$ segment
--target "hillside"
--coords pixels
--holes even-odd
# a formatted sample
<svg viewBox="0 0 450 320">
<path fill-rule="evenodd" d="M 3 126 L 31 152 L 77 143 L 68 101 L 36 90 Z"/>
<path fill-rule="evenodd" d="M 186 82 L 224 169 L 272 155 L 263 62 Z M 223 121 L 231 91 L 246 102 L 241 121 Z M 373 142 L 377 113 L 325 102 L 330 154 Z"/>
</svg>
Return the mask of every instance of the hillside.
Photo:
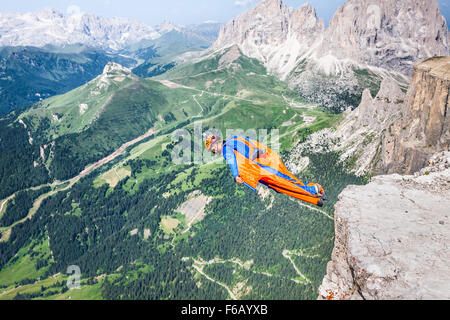
<svg viewBox="0 0 450 320">
<path fill-rule="evenodd" d="M 167 22 L 153 27 L 140 22 L 119 18 L 108 18 L 80 12 L 63 14 L 54 9 L 42 9 L 35 12 L 22 14 L 10 13 L 0 13 L 0 117 L 13 110 L 25 108 L 36 102 L 58 94 L 65 93 L 84 84 L 98 76 L 108 62 L 115 62 L 133 69 L 133 73 L 142 77 L 148 77 L 160 74 L 172 68 L 179 63 L 180 55 L 206 50 L 217 37 L 220 23 L 204 23 L 186 26 L 177 26 Z"/>
<path fill-rule="evenodd" d="M 150 40 L 144 41 L 136 45 L 136 48 L 130 48 L 124 52 L 143 62 L 136 66 L 132 72 L 141 77 L 150 77 L 159 75 L 171 69 L 180 63 L 180 58 L 185 54 L 190 54 L 193 52 L 200 52 L 210 47 L 217 37 L 220 27 L 220 23 L 202 23 L 204 24 L 195 25 L 181 28 L 179 27 L 163 34 L 162 36 L 154 40 Z"/>
<path fill-rule="evenodd" d="M 346 184 L 361 184 L 362 180 L 347 172 L 344 164 L 336 163 L 337 154 L 310 155 L 312 161 L 298 177 L 326 185 L 330 204 L 322 211 L 263 188 L 256 193 L 235 184 L 224 162 L 208 158 L 203 162 L 175 164 L 170 157 L 181 148 L 172 137 L 173 130 L 180 128 L 190 135 L 194 148 L 202 148 L 202 141 L 194 139 L 197 125 L 202 125 L 203 130 L 214 127 L 226 134 L 226 128 L 246 130 L 256 128 L 279 129 L 281 154 L 285 155 L 292 146 L 323 127 L 335 125 L 339 118 L 301 100 L 283 82 L 268 74 L 264 66 L 234 48 L 175 68 L 158 78 L 141 79 L 122 66 L 109 63 L 100 76 L 81 87 L 62 95 L 47 99 L 18 115 L 10 114 L 0 132 L 4 135 L 16 134 L 17 143 L 14 149 L 3 146 L 6 161 L 2 164 L 3 180 L 0 220 L 2 237 L 0 244 L 0 298 L 53 299 L 75 298 L 106 299 L 313 299 L 325 271 L 325 263 L 329 260 L 332 246 L 332 205 Z M 82 289 L 77 295 L 64 289 L 67 264 L 78 264 L 82 270 Z M 12 168 L 7 165 L 16 154 L 12 150 L 28 150 Z M 18 177 L 27 167 L 28 177 Z M 26 210 L 17 213 L 17 204 Z M 38 171 L 43 178 L 36 182 Z"/>
</svg>

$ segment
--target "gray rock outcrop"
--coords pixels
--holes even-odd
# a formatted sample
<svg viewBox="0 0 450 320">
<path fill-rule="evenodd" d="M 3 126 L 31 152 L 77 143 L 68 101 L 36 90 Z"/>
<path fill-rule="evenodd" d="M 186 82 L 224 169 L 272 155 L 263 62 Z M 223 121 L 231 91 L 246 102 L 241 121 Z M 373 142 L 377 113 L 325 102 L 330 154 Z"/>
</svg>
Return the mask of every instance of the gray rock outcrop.
<svg viewBox="0 0 450 320">
<path fill-rule="evenodd" d="M 237 44 L 245 55 L 262 61 L 268 69 L 284 78 L 295 66 L 299 57 L 307 52 L 316 40 L 321 37 L 325 29 L 323 20 L 318 18 L 314 9 L 308 3 L 297 9 L 289 8 L 280 0 L 263 0 L 256 6 L 233 19 L 222 27 L 217 40 L 212 46 L 212 50 L 219 50 Z"/>
<path fill-rule="evenodd" d="M 416 65 L 405 102 L 400 113 L 400 117 L 386 134 L 383 144 L 382 158 L 384 171 L 388 173 L 396 173 L 409 174 L 419 170 L 425 165 L 429 157 L 439 150 L 450 150 L 450 109 L 449 105 L 450 79 L 450 57 L 434 57 Z"/>
<path fill-rule="evenodd" d="M 394 173 L 390 175 L 375 176 L 366 186 L 348 186 L 340 195 L 335 207 L 335 244 L 331 261 L 327 266 L 327 273 L 319 290 L 319 299 L 450 299 L 450 209 L 450 137 L 448 107 L 450 84 L 450 57 L 434 57 L 416 65 L 408 92 L 404 94 L 393 81 L 384 80 L 376 97 L 372 98 L 369 92 L 365 90 L 360 106 L 347 114 L 336 133 L 345 140 L 340 145 L 346 157 L 357 156 L 356 167 L 375 172 Z"/>
<path fill-rule="evenodd" d="M 413 175 L 408 176 L 392 175 L 374 177 L 370 183 L 364 186 L 348 186 L 340 195 L 335 207 L 335 245 L 332 255 L 332 259 L 327 266 L 327 273 L 319 290 L 319 299 L 450 299 L 450 210 L 450 152 L 440 152 L 430 159 L 430 166 Z"/>
<path fill-rule="evenodd" d="M 384 0 L 349 0 L 339 8 L 331 20 L 322 44 L 319 49 L 322 55 L 333 54 L 340 59 L 348 58 L 364 64 L 401 72 L 411 75 L 413 63 L 435 55 L 449 55 L 449 34 L 445 19 L 440 13 L 438 1 L 432 0 L 404 0 L 400 1 Z"/>
</svg>

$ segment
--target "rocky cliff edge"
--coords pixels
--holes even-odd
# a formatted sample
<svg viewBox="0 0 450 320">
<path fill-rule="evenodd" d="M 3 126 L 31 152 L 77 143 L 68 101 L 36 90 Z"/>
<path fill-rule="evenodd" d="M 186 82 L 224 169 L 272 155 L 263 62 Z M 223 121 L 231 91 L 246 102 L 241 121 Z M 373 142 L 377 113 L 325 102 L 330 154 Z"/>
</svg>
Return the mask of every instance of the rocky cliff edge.
<svg viewBox="0 0 450 320">
<path fill-rule="evenodd" d="M 327 266 L 327 273 L 319 290 L 319 299 L 450 299 L 450 209 L 450 152 L 446 151 L 435 154 L 428 162 L 428 166 L 413 175 L 403 176 L 396 174 L 375 177 L 366 186 L 348 186 L 340 195 L 335 207 L 335 245 L 332 255 L 332 259 Z"/>
</svg>

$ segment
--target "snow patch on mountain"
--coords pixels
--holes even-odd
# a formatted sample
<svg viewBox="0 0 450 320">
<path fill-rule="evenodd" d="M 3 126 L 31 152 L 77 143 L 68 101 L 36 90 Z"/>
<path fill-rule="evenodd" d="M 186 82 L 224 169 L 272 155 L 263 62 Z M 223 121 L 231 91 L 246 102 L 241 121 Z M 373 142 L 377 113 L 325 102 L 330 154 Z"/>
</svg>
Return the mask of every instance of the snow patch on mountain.
<svg viewBox="0 0 450 320">
<path fill-rule="evenodd" d="M 161 33 L 146 24 L 139 22 L 117 17 L 107 18 L 85 13 L 77 13 L 70 15 L 65 15 L 59 12 L 55 9 L 41 9 L 32 13 L 18 14 L 0 14 L 0 46 L 34 46 L 41 47 L 49 44 L 56 45 L 67 45 L 80 43 L 96 47 L 100 47 L 105 49 L 118 50 L 142 40 L 152 40 L 160 37 Z M 159 29 L 162 31 L 168 30 L 165 24 L 166 29 Z"/>
</svg>

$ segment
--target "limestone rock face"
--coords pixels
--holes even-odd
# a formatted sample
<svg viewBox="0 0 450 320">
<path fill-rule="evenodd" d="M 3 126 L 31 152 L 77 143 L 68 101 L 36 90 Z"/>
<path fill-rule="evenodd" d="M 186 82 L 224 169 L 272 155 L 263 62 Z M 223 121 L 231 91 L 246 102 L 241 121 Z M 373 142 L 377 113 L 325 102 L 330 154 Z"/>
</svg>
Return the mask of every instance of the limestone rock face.
<svg viewBox="0 0 450 320">
<path fill-rule="evenodd" d="M 360 175 L 367 173 L 375 174 L 380 173 L 384 173 L 384 168 L 381 168 L 382 156 L 382 144 L 385 139 L 385 136 L 395 122 L 399 120 L 406 96 L 395 81 L 389 78 L 385 78 L 382 82 L 378 93 L 373 99 L 368 89 L 364 90 L 361 103 L 354 111 L 346 112 L 344 119 L 337 129 L 336 135 L 339 139 L 339 143 L 335 147 L 342 152 L 341 160 L 353 158 L 355 163 L 354 166 L 355 174 Z"/>
<path fill-rule="evenodd" d="M 272 71 L 285 78 L 290 72 L 304 65 L 305 60 L 313 60 L 325 71 L 341 72 L 345 65 L 357 64 L 378 67 L 411 75 L 414 63 L 432 56 L 449 54 L 449 33 L 445 19 L 440 13 L 437 0 L 349 0 L 338 9 L 330 22 L 329 27 L 325 28 L 323 20 L 318 18 L 314 9 L 308 3 L 296 9 L 287 7 L 281 0 L 262 0 L 258 5 L 236 17 L 222 27 L 218 38 L 212 48 L 217 50 L 237 43 L 245 55 L 259 59 Z"/>
<path fill-rule="evenodd" d="M 373 99 L 368 89 L 364 90 L 360 104 L 355 110 L 346 112 L 344 119 L 338 127 L 334 136 L 340 139 L 335 148 L 342 152 L 341 160 L 354 158 L 355 174 L 360 175 L 365 173 L 376 174 L 396 173 L 409 174 L 416 172 L 425 166 L 429 158 L 436 152 L 450 150 L 450 140 L 449 92 L 450 88 L 450 57 L 434 57 L 416 65 L 407 94 L 403 92 L 394 80 L 387 78 L 382 81 L 378 94 Z"/>
<path fill-rule="evenodd" d="M 317 18 L 315 11 L 308 3 L 297 9 L 289 8 L 280 0 L 263 0 L 256 6 L 233 19 L 221 28 L 218 38 L 211 48 L 217 50 L 236 44 L 242 50 L 243 54 L 257 59 L 263 62 L 269 70 L 282 76 L 290 72 L 296 65 L 300 56 L 306 53 L 317 39 L 321 37 L 325 29 L 323 20 Z"/>
<path fill-rule="evenodd" d="M 331 21 L 319 50 L 322 55 L 333 54 L 340 59 L 349 58 L 358 62 L 373 66 L 394 70 L 411 75 L 413 62 L 420 61 L 435 55 L 448 55 L 449 34 L 445 19 L 439 12 L 438 1 L 422 0 L 404 0 L 400 1 L 382 0 L 350 0 L 338 9 Z"/>
<path fill-rule="evenodd" d="M 348 186 L 340 195 L 335 207 L 335 245 L 332 255 L 332 259 L 327 266 L 327 273 L 319 290 L 319 299 L 450 299 L 450 274 L 447 269 L 450 264 L 450 218 L 450 152 L 440 152 L 430 159 L 430 166 L 413 175 L 408 176 L 392 175 L 374 177 L 370 183 L 364 186 Z"/>
<path fill-rule="evenodd" d="M 430 156 L 438 151 L 450 149 L 450 115 L 449 108 L 450 72 L 450 57 L 435 57 L 420 63 L 415 66 L 405 104 L 401 111 L 401 117 L 387 134 L 383 144 L 383 165 L 386 172 L 410 174 L 423 167 Z"/>
</svg>

